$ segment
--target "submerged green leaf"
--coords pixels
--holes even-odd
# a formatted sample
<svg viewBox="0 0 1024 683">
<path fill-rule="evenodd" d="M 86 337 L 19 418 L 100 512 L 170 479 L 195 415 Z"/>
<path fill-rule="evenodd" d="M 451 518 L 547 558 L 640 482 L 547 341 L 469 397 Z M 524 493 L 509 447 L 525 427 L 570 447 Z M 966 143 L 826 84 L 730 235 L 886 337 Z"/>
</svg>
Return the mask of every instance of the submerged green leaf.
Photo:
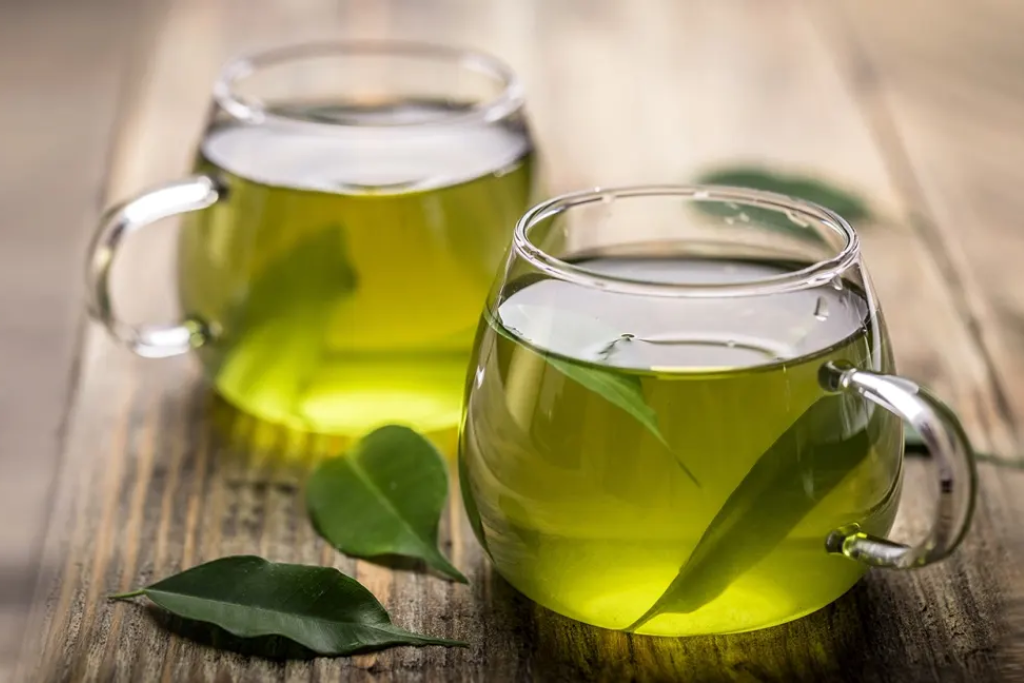
<svg viewBox="0 0 1024 683">
<path fill-rule="evenodd" d="M 307 484 L 307 506 L 311 520 L 320 535 L 344 554 L 371 559 L 388 555 L 397 555 L 421 559 L 437 571 L 464 584 L 466 579 L 438 550 L 438 525 L 448 491 L 447 466 L 442 456 L 428 440 L 409 428 L 391 425 L 383 427 L 366 436 L 346 455 L 325 461 L 312 474 Z"/>
<path fill-rule="evenodd" d="M 548 354 L 536 352 L 550 367 L 603 398 L 632 416 L 670 452 L 686 475 L 699 487 L 699 482 L 689 468 L 673 450 L 659 428 L 656 412 L 647 404 L 639 377 L 612 372 L 584 364 L 565 361 Z M 499 321 L 491 321 L 491 326 L 497 333 L 518 345 L 522 344 L 522 340 L 515 338 Z"/>
<path fill-rule="evenodd" d="M 679 465 L 685 473 L 696 485 L 700 485 L 693 473 L 675 453 L 662 434 L 658 425 L 656 412 L 646 403 L 639 377 L 615 373 L 588 366 L 568 362 L 549 356 L 543 356 L 548 364 L 554 369 L 623 410 L 632 416 L 675 456 Z"/>
<path fill-rule="evenodd" d="M 182 617 L 214 624 L 237 636 L 248 638 L 272 635 L 282 636 L 323 655 L 346 655 L 400 645 L 430 645 L 465 646 L 462 642 L 419 635 L 395 626 L 383 607 L 369 591 L 355 580 L 332 568 L 273 563 L 254 556 L 234 556 L 220 559 L 198 566 L 134 592 L 111 596 L 113 600 L 144 595 L 161 607 Z"/>
<path fill-rule="evenodd" d="M 215 341 L 214 346 L 225 354 L 219 369 L 221 382 L 237 387 L 248 394 L 283 404 L 273 412 L 291 412 L 305 394 L 322 362 L 327 343 L 328 319 L 340 300 L 354 292 L 357 286 L 357 276 L 350 260 L 343 229 L 336 224 L 307 235 L 264 267 L 238 295 L 238 302 L 225 318 L 223 337 Z"/>
<path fill-rule="evenodd" d="M 243 305 L 238 311 L 239 321 L 246 327 L 260 326 L 296 308 L 317 308 L 336 302 L 340 295 L 354 291 L 358 282 L 357 275 L 351 262 L 343 227 L 335 224 L 326 226 L 306 235 L 280 254 L 255 275 L 248 287 Z"/>
<path fill-rule="evenodd" d="M 798 418 L 759 459 L 725 502 L 668 588 L 652 607 L 630 626 L 628 630 L 636 630 L 661 613 L 691 613 L 715 599 L 736 579 L 754 566 L 778 545 L 818 502 L 867 456 L 883 419 L 894 419 L 879 409 L 875 409 L 870 419 L 862 419 L 858 428 L 842 429 L 839 415 L 864 416 L 865 404 L 858 398 L 847 394 L 822 397 Z"/>
</svg>

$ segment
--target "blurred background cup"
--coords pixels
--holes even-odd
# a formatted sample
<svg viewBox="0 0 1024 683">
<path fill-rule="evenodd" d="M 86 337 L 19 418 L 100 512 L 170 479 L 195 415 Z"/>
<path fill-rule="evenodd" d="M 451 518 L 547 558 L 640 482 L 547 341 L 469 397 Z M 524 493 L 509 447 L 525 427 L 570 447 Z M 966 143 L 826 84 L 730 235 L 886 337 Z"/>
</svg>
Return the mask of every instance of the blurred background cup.
<svg viewBox="0 0 1024 683">
<path fill-rule="evenodd" d="M 522 89 L 511 69 L 487 54 L 419 43 L 374 41 L 306 44 L 266 52 L 228 62 L 213 89 L 213 102 L 191 177 L 149 190 L 106 212 L 90 248 L 89 281 L 90 313 L 118 340 L 141 356 L 159 358 L 197 351 L 210 382 L 230 403 L 265 420 L 301 430 L 356 436 L 376 426 L 397 421 L 429 433 L 450 432 L 458 420 L 465 369 L 480 309 L 515 222 L 530 200 L 533 184 L 533 147 L 524 117 Z M 179 226 L 177 287 L 184 319 L 172 325 L 131 326 L 118 317 L 108 279 L 119 245 L 129 233 L 176 214 L 188 214 Z"/>
</svg>

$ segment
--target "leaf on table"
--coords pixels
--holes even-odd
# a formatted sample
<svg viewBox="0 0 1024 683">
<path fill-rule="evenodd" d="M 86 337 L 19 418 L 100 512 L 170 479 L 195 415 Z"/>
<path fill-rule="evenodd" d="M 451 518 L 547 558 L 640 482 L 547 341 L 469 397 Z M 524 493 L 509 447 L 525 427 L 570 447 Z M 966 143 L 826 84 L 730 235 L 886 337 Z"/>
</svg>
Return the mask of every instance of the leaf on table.
<svg viewBox="0 0 1024 683">
<path fill-rule="evenodd" d="M 757 167 L 736 167 L 715 170 L 703 173 L 698 179 L 699 183 L 741 187 L 773 192 L 809 201 L 830 209 L 849 221 L 854 222 L 870 219 L 871 212 L 866 202 L 855 194 L 818 178 L 784 174 Z M 782 212 L 745 206 L 742 210 L 754 221 L 786 231 L 806 231 L 802 227 L 793 222 Z M 697 207 L 706 213 L 717 215 L 732 215 L 738 210 L 716 202 L 697 202 Z"/>
<path fill-rule="evenodd" d="M 144 595 L 161 607 L 181 617 L 213 624 L 239 637 L 281 636 L 323 655 L 346 655 L 400 645 L 429 645 L 464 646 L 462 642 L 419 635 L 394 626 L 384 608 L 368 590 L 356 581 L 333 568 L 273 563 L 255 556 L 232 556 L 208 562 L 134 592 L 111 596 L 113 600 Z"/>
<path fill-rule="evenodd" d="M 443 457 L 427 439 L 407 427 L 391 425 L 376 430 L 362 439 L 346 455 L 323 462 L 312 474 L 307 484 L 307 508 L 312 522 L 318 533 L 340 551 L 349 555 L 371 559 L 391 554 L 421 559 L 440 573 L 454 580 L 465 583 L 466 579 L 442 554 L 437 547 L 439 522 L 448 492 L 447 466 Z"/>
<path fill-rule="evenodd" d="M 537 353 L 550 367 L 603 398 L 632 416 L 670 452 L 686 475 L 698 486 L 701 485 L 692 472 L 670 446 L 659 428 L 656 412 L 647 404 L 639 377 L 622 373 L 615 373 L 592 366 L 565 361 L 544 353 Z M 491 321 L 491 326 L 497 333 L 518 345 L 522 345 L 522 341 L 511 334 L 501 321 Z M 620 337 L 613 332 L 610 338 L 613 342 Z"/>
<path fill-rule="evenodd" d="M 920 433 L 911 424 L 905 424 L 905 453 L 916 455 L 929 455 L 929 448 Z M 992 453 L 974 452 L 974 459 L 978 462 L 988 463 L 1000 467 L 1012 469 L 1024 469 L 1024 461 L 1000 456 Z"/>
<path fill-rule="evenodd" d="M 888 416 L 880 409 L 874 409 L 870 419 L 866 419 L 867 404 L 854 395 L 837 395 L 821 398 L 799 417 L 758 460 L 723 505 L 670 585 L 654 605 L 630 626 L 628 630 L 635 630 L 662 613 L 691 613 L 715 599 L 734 581 L 770 553 L 824 496 L 867 456 L 881 421 Z M 841 416 L 861 418 L 859 427 L 842 427 Z"/>
</svg>

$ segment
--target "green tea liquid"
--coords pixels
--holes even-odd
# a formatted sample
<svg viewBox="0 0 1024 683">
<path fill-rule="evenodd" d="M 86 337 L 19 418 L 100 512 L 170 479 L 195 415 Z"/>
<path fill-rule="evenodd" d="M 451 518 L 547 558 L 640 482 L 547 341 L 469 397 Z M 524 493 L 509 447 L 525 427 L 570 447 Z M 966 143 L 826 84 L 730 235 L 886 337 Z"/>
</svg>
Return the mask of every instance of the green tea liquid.
<svg viewBox="0 0 1024 683">
<path fill-rule="evenodd" d="M 899 492 L 901 427 L 895 419 L 858 398 L 828 397 L 817 381 L 821 365 L 833 359 L 888 372 L 892 362 L 885 340 L 866 331 L 869 302 L 851 285 L 770 296 L 708 300 L 617 295 L 556 280 L 514 282 L 478 335 L 479 368 L 470 380 L 460 450 L 464 494 L 475 528 L 498 570 L 520 591 L 542 605 L 575 619 L 609 628 L 628 628 L 650 610 L 691 560 L 688 578 L 680 579 L 674 603 L 639 626 L 638 632 L 671 635 L 725 633 L 769 626 L 815 611 L 847 590 L 863 574 L 864 566 L 824 551 L 825 538 L 832 529 L 855 522 L 871 533 L 885 533 L 892 524 Z M 742 281 L 777 274 L 788 268 L 768 262 L 662 258 L 594 258 L 581 263 L 590 270 L 653 281 Z M 553 366 L 545 357 L 635 382 L 656 417 L 663 443 L 634 416 Z M 699 485 L 686 474 L 679 462 L 689 467 Z"/>
<path fill-rule="evenodd" d="M 199 352 L 217 390 L 236 406 L 267 420 L 303 430 L 357 435 L 385 423 L 402 423 L 427 432 L 452 428 L 458 421 L 466 363 L 485 296 L 515 223 L 530 199 L 532 157 L 526 132 L 519 124 L 449 123 L 450 105 L 418 102 L 382 108 L 288 106 L 289 114 L 320 122 L 344 120 L 351 126 L 322 131 L 281 121 L 254 127 L 230 123 L 211 129 L 202 145 L 198 169 L 222 179 L 227 199 L 187 220 L 180 240 L 180 297 L 185 313 L 206 323 L 215 338 Z"/>
</svg>

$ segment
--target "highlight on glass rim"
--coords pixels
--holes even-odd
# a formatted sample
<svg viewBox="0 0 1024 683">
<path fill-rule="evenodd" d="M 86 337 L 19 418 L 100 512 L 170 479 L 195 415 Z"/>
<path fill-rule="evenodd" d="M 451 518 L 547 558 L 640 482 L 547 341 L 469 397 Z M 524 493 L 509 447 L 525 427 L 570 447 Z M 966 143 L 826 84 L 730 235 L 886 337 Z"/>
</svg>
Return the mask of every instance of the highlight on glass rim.
<svg viewBox="0 0 1024 683">
<path fill-rule="evenodd" d="M 0 0 L 0 129 L 6 132 L 0 169 L 0 320 L 0 489 L 7 516 L 0 556 L 0 682 L 378 680 L 395 681 L 1012 681 L 1024 667 L 1024 545 L 1018 537 L 1024 502 L 1024 244 L 1024 164 L 1024 4 L 1011 2 L 905 3 L 655 0 L 184 1 Z"/>
</svg>

